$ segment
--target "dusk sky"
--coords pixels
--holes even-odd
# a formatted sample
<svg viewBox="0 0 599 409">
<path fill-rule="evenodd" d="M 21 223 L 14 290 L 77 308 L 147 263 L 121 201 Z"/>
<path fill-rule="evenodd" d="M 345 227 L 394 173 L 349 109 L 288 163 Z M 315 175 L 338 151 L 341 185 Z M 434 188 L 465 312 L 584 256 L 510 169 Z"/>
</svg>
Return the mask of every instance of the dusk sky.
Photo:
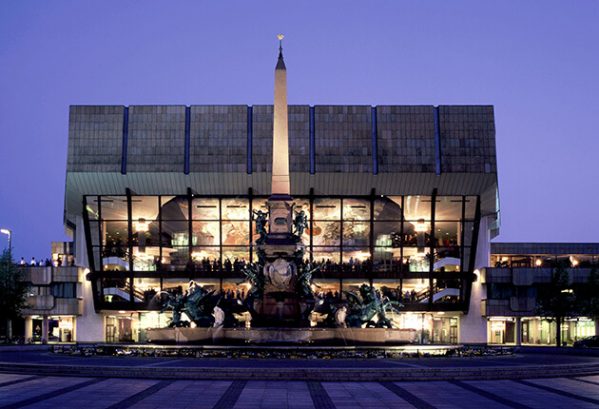
<svg viewBox="0 0 599 409">
<path fill-rule="evenodd" d="M 68 130 L 68 109 L 71 104 L 270 104 L 273 98 L 273 73 L 277 52 L 276 33 L 286 34 L 284 42 L 291 104 L 427 104 L 494 104 L 502 227 L 497 241 L 548 241 L 599 242 L 599 0 L 529 1 L 271 1 L 46 1 L 1 1 L 0 7 L 0 227 L 13 229 L 15 258 L 49 257 L 51 240 L 64 240 L 63 209 Z M 0 236 L 0 249 L 6 245 L 6 236 Z"/>
</svg>

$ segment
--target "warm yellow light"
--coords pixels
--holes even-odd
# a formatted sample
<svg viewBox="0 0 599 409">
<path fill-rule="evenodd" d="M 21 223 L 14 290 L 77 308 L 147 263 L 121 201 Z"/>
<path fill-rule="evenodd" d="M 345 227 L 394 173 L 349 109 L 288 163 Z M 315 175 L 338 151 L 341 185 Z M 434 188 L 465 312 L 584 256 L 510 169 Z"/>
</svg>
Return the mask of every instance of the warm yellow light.
<svg viewBox="0 0 599 409">
<path fill-rule="evenodd" d="M 539 259 L 536 259 L 535 264 L 537 267 L 540 267 L 542 263 L 543 262 Z"/>
<path fill-rule="evenodd" d="M 354 256 L 357 260 L 362 261 L 367 260 L 372 255 L 368 252 L 356 252 Z"/>
<path fill-rule="evenodd" d="M 427 230 L 427 226 L 423 219 L 419 219 L 417 223 L 413 226 L 415 226 L 415 231 L 420 233 L 428 231 Z"/>
<path fill-rule="evenodd" d="M 210 258 L 208 257 L 208 253 L 204 251 L 195 251 L 197 252 L 192 252 L 192 254 L 191 255 L 193 260 L 201 260 L 206 258 Z"/>
<path fill-rule="evenodd" d="M 577 267 L 579 263 L 579 261 L 572 257 L 571 259 L 571 263 L 573 267 Z"/>
<path fill-rule="evenodd" d="M 147 232 L 149 229 L 149 223 L 144 218 L 140 218 L 135 224 L 135 230 L 138 232 Z"/>
</svg>

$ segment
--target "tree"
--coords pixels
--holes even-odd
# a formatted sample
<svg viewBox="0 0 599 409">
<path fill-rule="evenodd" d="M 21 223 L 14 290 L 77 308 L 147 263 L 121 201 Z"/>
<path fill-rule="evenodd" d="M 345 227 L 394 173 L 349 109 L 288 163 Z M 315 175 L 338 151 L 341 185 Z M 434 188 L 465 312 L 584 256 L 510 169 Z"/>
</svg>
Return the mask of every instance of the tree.
<svg viewBox="0 0 599 409">
<path fill-rule="evenodd" d="M 588 280 L 584 285 L 579 286 L 576 292 L 579 309 L 581 313 L 595 321 L 596 330 L 599 323 L 599 272 L 597 267 L 593 267 L 590 272 Z"/>
<path fill-rule="evenodd" d="M 18 318 L 22 309 L 26 307 L 26 300 L 27 284 L 22 279 L 22 271 L 13 263 L 10 250 L 5 250 L 0 258 L 0 319 L 6 323 L 6 337 L 7 341 L 11 339 L 12 320 Z"/>
<path fill-rule="evenodd" d="M 568 270 L 564 264 L 559 264 L 553 271 L 550 284 L 542 286 L 538 289 L 537 304 L 537 313 L 542 316 L 553 318 L 556 323 L 556 345 L 561 347 L 561 327 L 565 318 L 574 315 L 576 307 L 576 296 L 570 285 Z"/>
</svg>

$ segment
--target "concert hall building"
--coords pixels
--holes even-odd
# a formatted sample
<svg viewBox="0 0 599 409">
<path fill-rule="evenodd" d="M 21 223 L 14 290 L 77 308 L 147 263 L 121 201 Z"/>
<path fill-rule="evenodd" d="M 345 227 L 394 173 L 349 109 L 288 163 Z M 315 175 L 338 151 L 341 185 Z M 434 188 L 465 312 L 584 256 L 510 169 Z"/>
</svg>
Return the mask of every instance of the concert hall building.
<svg viewBox="0 0 599 409">
<path fill-rule="evenodd" d="M 400 328 L 412 328 L 434 343 L 486 342 L 486 320 L 480 315 L 481 287 L 478 269 L 488 265 L 491 238 L 498 233 L 498 201 L 494 119 L 492 106 L 325 106 L 289 105 L 289 157 L 291 192 L 297 206 L 307 213 L 309 226 L 302 237 L 312 262 L 324 265 L 314 276 L 315 293 L 340 295 L 368 282 L 405 306 L 394 320 Z M 143 328 L 164 325 L 167 320 L 152 301 L 156 292 L 186 286 L 190 279 L 240 298 L 248 290 L 240 267 L 256 257 L 253 245 L 257 236 L 251 218 L 253 209 L 263 209 L 270 191 L 273 123 L 273 106 L 71 106 L 65 200 L 65 223 L 73 233 L 78 264 L 90 270 L 82 284 L 83 312 L 77 319 L 78 341 L 110 341 L 143 340 Z"/>
<path fill-rule="evenodd" d="M 32 285 L 32 308 L 26 311 L 26 338 L 51 340 L 50 333 L 60 340 L 87 342 L 144 342 L 147 328 L 167 326 L 170 313 L 161 311 L 155 296 L 161 291 L 183 291 L 191 280 L 231 298 L 243 299 L 249 288 L 241 269 L 256 258 L 256 230 L 252 217 L 254 210 L 264 210 L 271 191 L 273 148 L 273 105 L 157 105 L 153 106 L 74 106 L 70 107 L 64 222 L 73 239 L 72 251 L 61 256 L 62 261 L 74 255 L 78 267 L 32 268 L 27 276 Z M 533 309 L 519 310 L 505 300 L 523 292 L 508 293 L 510 280 L 522 285 L 502 263 L 520 250 L 497 256 L 500 264 L 488 275 L 485 268 L 491 265 L 491 241 L 499 232 L 499 201 L 493 106 L 323 105 L 288 105 L 289 178 L 296 209 L 305 211 L 309 222 L 303 236 L 307 259 L 322 268 L 314 274 L 312 287 L 317 297 L 331 295 L 340 299 L 366 282 L 386 296 L 403 304 L 400 313 L 390 314 L 394 326 L 412 332 L 415 343 L 521 343 L 522 316 L 535 314 Z M 55 294 L 54 288 L 70 288 L 68 295 Z M 581 249 L 592 254 L 599 247 Z M 491 294 L 489 288 L 505 290 Z"/>
</svg>

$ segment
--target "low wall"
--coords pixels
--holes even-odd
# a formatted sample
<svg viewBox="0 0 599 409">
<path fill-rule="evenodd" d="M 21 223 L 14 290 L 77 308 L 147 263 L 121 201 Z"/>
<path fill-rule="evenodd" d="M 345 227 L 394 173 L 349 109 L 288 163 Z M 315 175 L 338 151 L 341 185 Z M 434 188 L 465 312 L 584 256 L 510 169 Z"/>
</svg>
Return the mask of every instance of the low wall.
<svg viewBox="0 0 599 409">
<path fill-rule="evenodd" d="M 199 343 L 221 343 L 286 344 L 338 343 L 349 344 L 406 344 L 414 342 L 416 337 L 416 331 L 408 329 L 362 328 L 266 328 L 253 329 L 238 328 L 161 328 L 146 330 L 148 341 L 154 343 L 188 344 Z"/>
</svg>

